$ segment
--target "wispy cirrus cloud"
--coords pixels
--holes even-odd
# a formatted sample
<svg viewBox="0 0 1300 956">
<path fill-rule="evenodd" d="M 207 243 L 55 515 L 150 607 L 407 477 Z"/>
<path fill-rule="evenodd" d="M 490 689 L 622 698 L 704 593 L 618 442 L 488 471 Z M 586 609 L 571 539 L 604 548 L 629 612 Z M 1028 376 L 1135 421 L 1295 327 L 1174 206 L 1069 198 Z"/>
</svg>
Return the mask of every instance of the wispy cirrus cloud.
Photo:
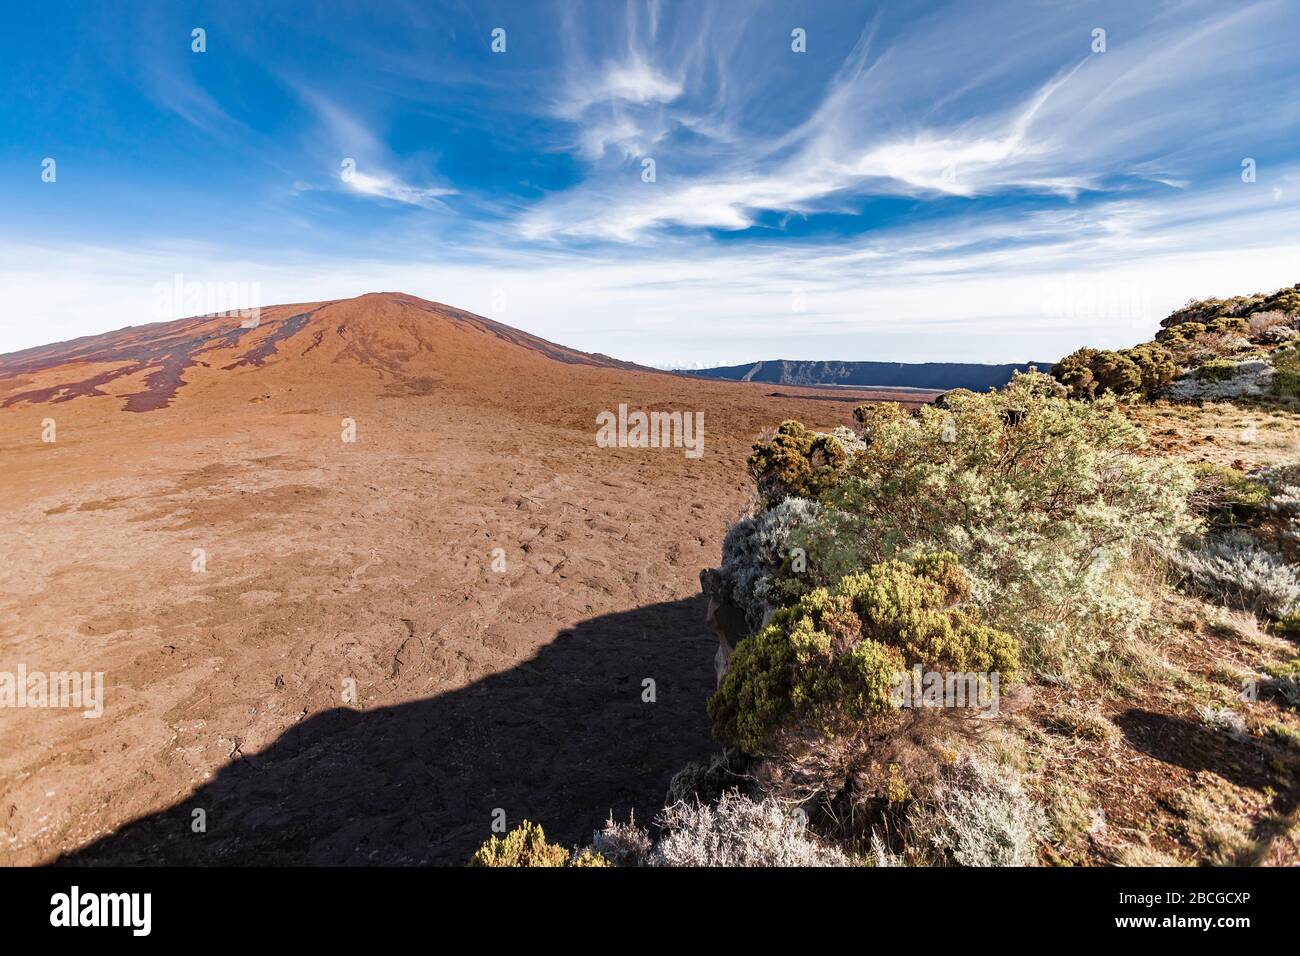
<svg viewBox="0 0 1300 956">
<path fill-rule="evenodd" d="M 1123 190 L 1141 180 L 1184 186 L 1191 180 L 1184 146 L 1203 132 L 1206 88 L 1269 62 L 1281 67 L 1282 49 L 1260 50 L 1258 36 L 1294 18 L 1281 3 L 1267 2 L 1221 12 L 1193 3 L 1205 16 L 1182 20 L 1158 17 L 1137 35 L 1122 35 L 1103 54 L 1090 51 L 1088 30 L 1057 12 L 1037 32 L 1016 37 L 1026 66 L 1041 76 L 1030 94 L 1017 103 L 1003 89 L 1006 77 L 993 72 L 954 94 L 951 78 L 1007 40 L 1001 20 L 968 8 L 924 19 L 883 40 L 876 22 L 868 22 L 807 119 L 780 135 L 742 135 L 709 166 L 675 170 L 679 144 L 673 139 L 687 124 L 660 117 L 653 137 L 635 125 L 617 135 L 627 158 L 653 154 L 662 176 L 646 188 L 624 170 L 598 170 L 581 184 L 522 213 L 520 230 L 531 240 L 641 242 L 669 229 L 745 230 L 771 212 L 810 216 L 822 212 L 839 213 L 870 197 L 975 197 L 1017 192 L 1074 199 L 1081 192 Z M 1244 122 L 1240 113 L 1228 121 L 1242 141 L 1267 124 L 1266 110 Z M 660 74 L 638 54 L 629 67 L 630 75 L 649 78 Z M 1067 28 L 1079 37 L 1068 56 L 1054 55 Z M 953 51 L 955 60 L 936 70 L 933 51 Z M 1282 94 L 1279 84 L 1270 82 L 1260 96 Z M 1163 165 L 1180 173 L 1158 172 L 1161 152 L 1169 154 Z M 681 149 L 692 162 L 695 155 L 688 144 Z M 718 64 L 723 76 L 736 64 Z"/>
<path fill-rule="evenodd" d="M 4 279 L 40 319 L 85 332 L 148 318 L 131 312 L 137 288 L 209 267 L 223 278 L 261 278 L 265 302 L 400 288 L 485 313 L 567 344 L 644 361 L 728 362 L 777 357 L 1049 359 L 1082 344 L 1132 344 L 1179 301 L 1294 283 L 1300 148 L 1300 63 L 1293 54 L 1300 10 L 1285 0 L 1062 4 L 1011 3 L 994 15 L 984 4 L 829 3 L 796 7 L 777 0 L 613 4 L 600 0 L 483 7 L 510 33 L 509 53 L 491 54 L 485 22 L 454 6 L 351 12 L 340 8 L 301 27 L 282 14 L 274 31 L 242 29 L 266 14 L 233 1 L 209 21 L 209 54 L 194 59 L 169 29 L 142 34 L 124 23 L 109 66 L 78 50 L 92 76 L 123 75 L 144 94 L 74 128 L 57 124 L 77 88 L 12 97 L 0 167 L 58 152 L 60 185 L 19 195 L 6 208 Z M 106 130 L 128 147 L 138 112 L 165 133 L 149 151 L 169 151 L 133 180 L 144 156 L 98 173 L 92 156 Z M 44 334 L 23 319 L 0 324 L 0 349 Z M 1145 303 L 1118 316 L 1088 304 L 1119 294 Z M 1044 306 L 1070 280 L 1069 309 Z M 138 67 L 162 44 L 155 81 Z M 58 283 L 59 262 L 74 263 L 78 281 Z M 806 30 L 807 53 L 791 50 L 793 28 Z M 510 311 L 495 312 L 493 289 L 506 290 Z M 82 155 L 65 167 L 59 136 Z M 807 293 L 807 311 L 791 311 L 793 290 Z M 1245 158 L 1257 165 L 1257 182 L 1240 178 Z M 655 159 L 656 180 L 643 182 L 643 159 Z M 1105 29 L 1105 52 L 1092 49 L 1095 30 Z M 327 193 L 365 201 L 320 201 Z"/>
<path fill-rule="evenodd" d="M 445 255 L 394 260 L 390 246 L 415 247 L 414 234 L 387 236 L 341 257 L 297 252 L 267 262 L 212 244 L 123 249 L 0 243 L 0 281 L 8 291 L 12 318 L 0 327 L 11 349 L 149 320 L 154 285 L 182 272 L 189 281 L 256 283 L 262 304 L 346 297 L 378 289 L 399 289 L 475 311 L 566 344 L 651 364 L 733 364 L 760 359 L 888 359 L 902 361 L 1050 361 L 1082 344 L 1120 348 L 1150 337 L 1162 317 L 1190 298 L 1289 285 L 1300 258 L 1298 164 L 1277 174 L 1284 196 L 1236 182 L 1207 192 L 1171 191 L 1165 204 L 1118 200 L 1101 213 L 1082 207 L 1037 211 L 1012 220 L 970 213 L 933 223 L 902 223 L 850 242 L 820 243 L 796 249 L 780 246 L 664 247 L 651 256 L 619 245 L 577 257 L 551 247 L 526 250 L 470 245 Z"/>
<path fill-rule="evenodd" d="M 672 78 L 660 72 L 639 53 L 632 52 L 626 60 L 604 62 L 601 72 L 589 82 L 574 80 L 566 98 L 558 107 L 558 114 L 578 120 L 589 107 L 621 103 L 639 105 L 671 102 L 681 96 L 684 88 L 681 80 Z"/>
<path fill-rule="evenodd" d="M 458 195 L 458 190 L 442 185 L 417 185 L 402 178 L 392 169 L 396 162 L 382 140 L 355 116 L 321 93 L 294 82 L 297 93 L 319 119 L 320 127 L 313 135 L 313 150 L 322 157 L 322 164 L 337 170 L 337 178 L 297 183 L 298 191 L 326 189 L 427 208 L 446 208 L 442 198 Z"/>
<path fill-rule="evenodd" d="M 457 195 L 457 190 L 437 187 L 417 187 L 400 181 L 388 174 L 373 175 L 356 170 L 345 183 L 352 191 L 363 195 L 392 200 L 397 202 L 424 207 L 442 206 L 441 197 Z"/>
<path fill-rule="evenodd" d="M 586 70 L 573 71 L 559 101 L 554 105 L 554 115 L 578 128 L 576 141 L 579 153 L 589 161 L 599 160 L 612 148 L 626 159 L 644 154 L 671 132 L 677 121 L 664 107 L 681 97 L 685 85 L 680 77 L 673 77 L 653 66 L 643 54 L 631 49 L 620 59 L 612 59 Z"/>
</svg>

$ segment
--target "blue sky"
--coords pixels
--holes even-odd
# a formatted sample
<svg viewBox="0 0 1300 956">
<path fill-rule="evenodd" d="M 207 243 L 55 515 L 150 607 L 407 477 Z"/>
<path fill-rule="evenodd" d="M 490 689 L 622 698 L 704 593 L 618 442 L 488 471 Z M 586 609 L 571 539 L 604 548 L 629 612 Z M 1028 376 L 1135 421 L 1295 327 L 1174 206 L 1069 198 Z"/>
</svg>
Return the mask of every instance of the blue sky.
<svg viewBox="0 0 1300 956">
<path fill-rule="evenodd" d="M 741 2 L 375 2 L 364 4 L 10 4 L 1 33 L 0 276 L 8 307 L 0 321 L 0 352 L 159 319 L 158 284 L 240 285 L 260 306 L 397 289 L 466 308 L 575 347 L 659 365 L 708 365 L 772 359 L 1048 361 L 1080 345 L 1123 346 L 1148 337 L 1161 316 L 1188 298 L 1276 288 L 1300 280 L 1300 4 L 1292 2 Z M 193 29 L 206 30 L 206 52 L 192 51 Z M 491 50 L 495 29 L 505 30 L 505 52 Z M 42 181 L 44 159 L 55 160 L 55 181 Z M 792 50 L 795 29 L 806 36 L 806 53 Z"/>
</svg>

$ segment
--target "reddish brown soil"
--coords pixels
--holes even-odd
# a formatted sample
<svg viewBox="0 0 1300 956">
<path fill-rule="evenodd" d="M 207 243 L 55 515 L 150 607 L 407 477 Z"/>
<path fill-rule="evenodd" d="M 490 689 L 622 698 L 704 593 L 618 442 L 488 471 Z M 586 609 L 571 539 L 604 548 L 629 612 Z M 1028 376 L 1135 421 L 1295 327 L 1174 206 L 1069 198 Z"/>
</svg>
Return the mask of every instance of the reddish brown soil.
<svg viewBox="0 0 1300 956">
<path fill-rule="evenodd" d="M 714 640 L 704 626 L 696 573 L 717 561 L 722 533 L 750 501 L 744 461 L 754 437 L 785 417 L 822 427 L 849 422 L 855 401 L 841 389 L 783 389 L 654 373 L 557 346 L 493 322 L 407 296 L 386 294 L 264 310 L 258 328 L 241 330 L 239 318 L 184 320 L 0 357 L 0 671 L 104 671 L 107 697 L 102 719 L 51 709 L 0 709 L 0 862 L 460 863 L 488 834 L 497 807 L 510 825 L 531 817 L 562 842 L 583 841 L 608 813 L 652 816 L 675 769 L 711 751 L 704 705 L 711 688 Z M 695 461 L 678 449 L 603 449 L 595 446 L 596 414 L 619 407 L 704 412 L 705 454 Z M 344 418 L 356 421 L 356 443 L 341 441 Z M 41 442 L 45 418 L 55 419 L 57 442 Z M 357 703 L 343 702 L 345 680 L 356 681 Z M 206 551 L 206 572 L 191 570 L 196 548 Z M 506 571 L 492 570 L 494 548 L 505 550 Z M 644 680 L 655 681 L 655 702 L 642 702 Z M 192 828 L 198 809 L 206 813 L 206 834 Z"/>
</svg>

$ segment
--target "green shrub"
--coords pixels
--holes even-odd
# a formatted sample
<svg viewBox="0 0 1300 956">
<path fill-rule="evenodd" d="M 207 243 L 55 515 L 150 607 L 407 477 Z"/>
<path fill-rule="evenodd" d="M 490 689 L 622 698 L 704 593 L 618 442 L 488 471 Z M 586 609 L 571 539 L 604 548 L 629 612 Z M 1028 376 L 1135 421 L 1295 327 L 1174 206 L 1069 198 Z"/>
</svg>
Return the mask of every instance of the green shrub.
<svg viewBox="0 0 1300 956">
<path fill-rule="evenodd" d="M 934 399 L 933 403 L 936 407 L 943 408 L 947 408 L 952 400 L 958 400 L 963 397 L 974 394 L 972 390 L 964 388 L 955 388 L 944 392 Z M 858 414 L 871 406 L 862 406 L 854 412 L 855 417 L 861 423 L 862 419 Z"/>
<path fill-rule="evenodd" d="M 1222 334 L 1247 335 L 1249 331 L 1249 324 L 1245 318 L 1221 316 L 1210 321 L 1206 328 L 1207 332 L 1215 334 Z"/>
<path fill-rule="evenodd" d="M 738 645 L 728 672 L 708 706 L 716 737 L 756 755 L 770 750 L 780 730 L 809 731 L 827 737 L 843 737 L 887 724 L 897 706 L 893 693 L 898 675 L 912 666 L 959 671 L 1014 673 L 1018 666 L 1018 647 L 1010 635 L 985 625 L 974 610 L 957 604 L 970 595 L 970 582 L 951 554 L 927 556 L 914 562 L 887 561 L 842 579 L 833 589 L 819 588 L 777 613 L 770 625 Z"/>
<path fill-rule="evenodd" d="M 906 417 L 908 413 L 898 402 L 880 402 L 858 406 L 852 414 L 862 430 L 864 443 L 870 444 L 881 431 L 887 428 L 894 422 Z M 948 391 L 939 397 L 946 402 L 952 399 L 960 399 L 961 394 L 975 394 L 963 389 Z"/>
<path fill-rule="evenodd" d="M 1289 370 L 1278 370 L 1273 377 L 1272 390 L 1274 394 L 1283 397 L 1300 397 L 1300 372 Z"/>
<path fill-rule="evenodd" d="M 1300 397 L 1300 348 L 1291 346 L 1274 351 L 1270 356 L 1275 372 L 1272 388 L 1275 395 L 1290 397 Z"/>
<path fill-rule="evenodd" d="M 1093 362 L 1093 372 L 1096 382 L 1098 395 L 1110 392 L 1119 395 L 1131 394 L 1141 391 L 1142 373 L 1137 364 L 1125 353 L 1106 350 L 1098 353 Z"/>
<path fill-rule="evenodd" d="M 1139 345 L 1124 352 L 1138 367 L 1141 379 L 1140 388 L 1143 395 L 1149 399 L 1154 397 L 1172 382 L 1178 371 L 1178 367 L 1171 353 L 1159 344 L 1151 342 Z"/>
<path fill-rule="evenodd" d="M 772 437 L 754 444 L 748 467 L 761 495 L 771 502 L 790 496 L 815 499 L 836 480 L 837 473 L 848 457 L 843 444 L 834 436 L 809 430 L 797 421 L 788 420 L 782 423 Z"/>
<path fill-rule="evenodd" d="M 1185 345 L 1193 341 L 1208 329 L 1204 323 L 1194 321 L 1179 324 L 1161 330 L 1155 337 L 1155 342 L 1171 347 Z"/>
<path fill-rule="evenodd" d="M 569 861 L 569 851 L 560 846 L 547 843 L 542 826 L 526 821 L 503 837 L 492 836 L 476 851 L 470 861 L 469 866 L 498 867 L 564 867 Z M 600 865 L 588 863 L 581 865 Z"/>
<path fill-rule="evenodd" d="M 1098 353 L 1096 349 L 1082 348 L 1064 357 L 1053 365 L 1051 374 L 1068 389 L 1069 396 L 1078 399 L 1090 399 L 1096 394 L 1097 386 L 1095 377 L 1092 370 L 1093 363 Z"/>
<path fill-rule="evenodd" d="M 1300 371 L 1300 347 L 1288 346 L 1275 351 L 1269 356 L 1275 368 L 1293 371 Z"/>
<path fill-rule="evenodd" d="M 1200 381 L 1228 381 L 1237 375 L 1238 367 L 1236 362 L 1226 359 L 1213 359 L 1206 362 L 1196 369 L 1195 374 L 1196 379 Z"/>
<path fill-rule="evenodd" d="M 1230 467 L 1212 463 L 1202 463 L 1195 466 L 1194 472 L 1196 485 L 1191 501 L 1199 512 L 1209 519 L 1214 525 L 1222 527 L 1251 521 L 1258 517 L 1269 498 L 1269 490 L 1263 483 L 1249 478 L 1242 472 Z"/>
<path fill-rule="evenodd" d="M 1052 367 L 1052 376 L 1067 388 L 1069 397 L 1086 400 L 1108 392 L 1118 395 L 1139 394 L 1151 398 L 1172 381 L 1177 372 L 1177 366 L 1170 352 L 1161 345 L 1152 342 L 1117 352 L 1082 348 L 1062 359 Z"/>
<path fill-rule="evenodd" d="M 1279 664 L 1275 663 L 1265 664 L 1264 669 L 1265 673 L 1272 677 L 1300 681 L 1300 656 L 1287 662 Z"/>
<path fill-rule="evenodd" d="M 1300 315 L 1300 282 L 1290 287 L 1281 289 L 1265 298 L 1258 309 L 1251 311 L 1279 311 L 1292 315 Z"/>
<path fill-rule="evenodd" d="M 1300 638 L 1300 613 L 1283 614 L 1275 623 L 1274 627 L 1277 632 L 1291 638 Z"/>
<path fill-rule="evenodd" d="M 1176 366 L 1194 368 L 1207 361 L 1237 354 L 1250 347 L 1248 323 L 1244 320 L 1236 319 L 1225 321 L 1217 319 L 1211 323 L 1189 322 L 1166 329 L 1156 335 L 1155 344 L 1165 349 Z"/>
<path fill-rule="evenodd" d="M 1179 460 L 1144 456 L 1145 437 L 1107 395 L 1088 403 L 1056 398 L 1054 380 L 1033 372 L 994 392 L 954 397 L 947 410 L 928 406 L 877 428 L 869 445 L 846 464 L 837 482 L 823 493 L 823 512 L 818 521 L 793 531 L 788 543 L 807 552 L 806 590 L 828 586 L 875 563 L 935 551 L 953 551 L 972 579 L 972 598 L 991 624 L 1020 638 L 1032 665 L 1059 669 L 1096 652 L 1143 621 L 1147 602 L 1130 589 L 1121 564 L 1140 546 L 1169 547 L 1197 524 L 1186 509 L 1192 470 Z"/>
<path fill-rule="evenodd" d="M 1207 360 L 1238 354 L 1249 348 L 1250 342 L 1274 343 L 1288 338 L 1287 330 L 1300 315 L 1300 284 L 1271 293 L 1190 302 L 1161 322 L 1163 328 L 1155 337 L 1156 342 L 1169 350 L 1180 365 L 1194 367 Z M 1300 379 L 1290 375 L 1280 376 L 1275 389 L 1279 395 L 1300 395 Z"/>
<path fill-rule="evenodd" d="M 589 849 L 584 849 L 575 855 L 572 859 L 569 865 L 575 867 L 613 867 L 612 863 L 602 855 Z"/>
</svg>

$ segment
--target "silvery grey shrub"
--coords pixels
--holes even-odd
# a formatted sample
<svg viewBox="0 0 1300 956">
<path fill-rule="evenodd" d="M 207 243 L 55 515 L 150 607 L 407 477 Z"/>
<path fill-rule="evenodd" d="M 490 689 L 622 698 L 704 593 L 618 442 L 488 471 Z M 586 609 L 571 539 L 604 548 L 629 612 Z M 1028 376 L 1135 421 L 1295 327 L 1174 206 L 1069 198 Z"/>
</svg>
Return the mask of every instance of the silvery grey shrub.
<svg viewBox="0 0 1300 956">
<path fill-rule="evenodd" d="M 656 844 L 647 831 L 636 824 L 634 818 L 625 823 L 614 822 L 612 815 L 602 830 L 595 832 L 590 849 L 618 866 L 709 867 L 844 866 L 852 860 L 839 848 L 819 844 L 811 835 L 797 813 L 790 813 L 784 804 L 771 799 L 757 800 L 730 790 L 714 804 L 691 800 L 678 802 L 665 807 L 657 821 L 665 833 Z"/>
<path fill-rule="evenodd" d="M 602 830 L 594 832 L 590 850 L 603 856 L 616 866 L 638 866 L 646 864 L 653 848 L 653 842 L 646 830 L 636 824 L 634 815 L 625 823 L 616 822 L 611 814 Z"/>
<path fill-rule="evenodd" d="M 731 527 L 724 540 L 720 572 L 731 592 L 732 599 L 744 612 L 751 628 L 759 628 L 769 609 L 763 589 L 766 579 L 781 568 L 792 533 L 799 528 L 817 521 L 822 513 L 821 505 L 804 498 L 789 497 L 758 515 L 744 518 Z"/>
<path fill-rule="evenodd" d="M 784 805 L 771 799 L 756 801 L 738 793 L 728 791 L 716 805 L 682 802 L 663 809 L 659 822 L 668 832 L 656 845 L 647 862 L 654 866 L 776 867 L 781 866 L 847 866 L 851 861 L 841 849 L 817 843 Z"/>
<path fill-rule="evenodd" d="M 1255 536 L 1241 529 L 1235 529 L 1220 535 L 1205 539 L 1197 549 L 1177 555 L 1174 563 L 1184 574 L 1191 587 L 1209 597 L 1236 606 L 1278 618 L 1300 609 L 1300 574 L 1277 553 L 1269 549 Z"/>
<path fill-rule="evenodd" d="M 1242 715 L 1227 707 L 1220 707 L 1213 704 L 1209 704 L 1198 707 L 1198 714 L 1205 725 L 1235 738 L 1244 738 L 1249 736 L 1246 723 Z"/>
<path fill-rule="evenodd" d="M 910 815 L 909 841 L 934 854 L 942 861 L 962 866 L 1027 866 L 1035 863 L 1035 848 L 1045 826 L 1045 815 L 1025 794 L 1017 778 L 1011 773 L 965 753 L 945 772 L 942 782 Z"/>
</svg>

